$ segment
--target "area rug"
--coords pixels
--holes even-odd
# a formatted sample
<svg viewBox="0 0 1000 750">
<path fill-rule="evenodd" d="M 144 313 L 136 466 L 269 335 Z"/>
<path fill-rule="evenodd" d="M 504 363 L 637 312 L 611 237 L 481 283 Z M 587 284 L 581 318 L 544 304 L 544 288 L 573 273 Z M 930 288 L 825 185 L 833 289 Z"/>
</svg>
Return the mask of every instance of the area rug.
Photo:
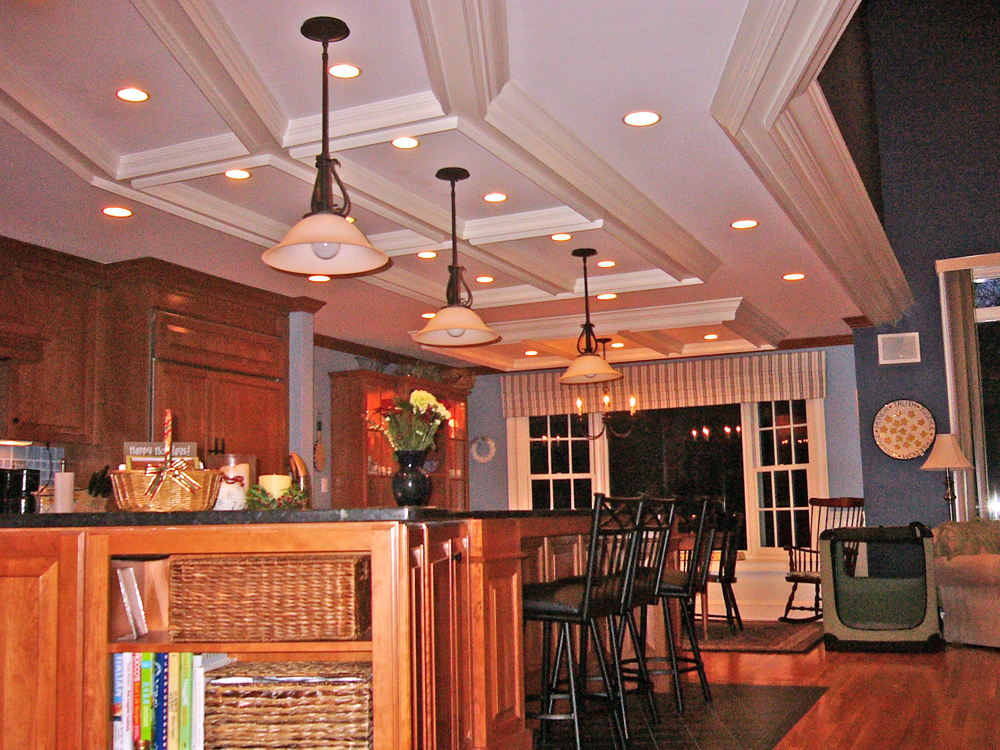
<svg viewBox="0 0 1000 750">
<path fill-rule="evenodd" d="M 744 630 L 733 635 L 726 622 L 709 622 L 709 637 L 699 639 L 699 646 L 706 651 L 775 653 L 807 653 L 822 639 L 824 631 L 822 622 L 800 623 L 787 623 L 775 621 L 744 621 Z"/>
</svg>

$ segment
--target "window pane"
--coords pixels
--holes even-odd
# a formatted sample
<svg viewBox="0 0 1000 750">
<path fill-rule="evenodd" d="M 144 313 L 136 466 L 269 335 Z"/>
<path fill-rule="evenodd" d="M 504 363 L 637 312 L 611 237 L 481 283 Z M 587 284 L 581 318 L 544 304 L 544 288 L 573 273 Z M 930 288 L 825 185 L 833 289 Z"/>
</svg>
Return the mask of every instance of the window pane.
<svg viewBox="0 0 1000 750">
<path fill-rule="evenodd" d="M 759 426 L 762 428 L 768 428 L 773 427 L 774 423 L 773 416 L 773 408 L 771 402 L 760 402 L 758 405 L 758 410 Z"/>
<path fill-rule="evenodd" d="M 529 438 L 534 439 L 539 439 L 547 435 L 548 429 L 548 418 L 544 416 L 534 416 L 529 418 Z"/>
<path fill-rule="evenodd" d="M 532 507 L 536 510 L 546 510 L 550 509 L 550 491 L 549 486 L 550 484 L 548 480 L 532 480 L 531 484 L 532 498 Z"/>
<path fill-rule="evenodd" d="M 811 546 L 810 531 L 809 514 L 807 510 L 797 510 L 793 512 L 794 518 L 794 529 L 796 544 L 800 546 Z"/>
<path fill-rule="evenodd" d="M 770 508 L 774 507 L 772 481 L 772 473 L 763 473 L 759 475 L 759 486 L 760 506 L 763 508 Z"/>
<path fill-rule="evenodd" d="M 573 415 L 570 418 L 570 424 L 571 436 L 577 438 L 584 437 L 588 434 L 589 428 L 589 416 L 585 414 L 581 416 Z"/>
<path fill-rule="evenodd" d="M 762 511 L 759 513 L 760 533 L 760 544 L 764 547 L 774 547 L 775 543 L 773 525 L 773 511 Z"/>
<path fill-rule="evenodd" d="M 550 437 L 569 437 L 569 432 L 568 423 L 569 419 L 569 415 L 551 415 L 549 418 L 550 434 L 549 432 Z"/>
<path fill-rule="evenodd" d="M 774 472 L 774 483 L 775 503 L 777 507 L 789 508 L 790 501 L 789 473 L 784 471 Z"/>
<path fill-rule="evenodd" d="M 551 460 L 551 473 L 556 474 L 569 474 L 569 440 L 564 440 L 549 441 Z"/>
<path fill-rule="evenodd" d="M 777 542 L 776 546 L 780 547 L 789 546 L 793 544 L 790 513 L 786 512 L 776 512 L 777 530 Z"/>
<path fill-rule="evenodd" d="M 806 415 L 806 404 L 805 400 L 799 399 L 791 401 L 792 409 L 792 420 L 794 424 L 805 424 L 807 420 Z"/>
<path fill-rule="evenodd" d="M 761 430 L 759 439 L 760 445 L 760 458 L 762 466 L 773 466 L 775 463 L 775 454 L 773 442 L 774 438 L 774 430 Z"/>
<path fill-rule="evenodd" d="M 805 425 L 795 426 L 793 430 L 795 454 L 794 462 L 798 464 L 804 464 L 809 462 L 809 448 L 808 427 Z"/>
<path fill-rule="evenodd" d="M 774 401 L 775 417 L 775 424 L 781 426 L 790 424 L 791 420 L 791 414 L 790 403 L 787 401 Z"/>
<path fill-rule="evenodd" d="M 777 446 L 777 464 L 782 465 L 788 465 L 793 463 L 791 435 L 791 429 L 788 427 L 781 427 L 776 430 Z"/>
<path fill-rule="evenodd" d="M 548 451 L 549 441 L 540 441 L 530 441 L 530 474 L 548 474 Z"/>
<path fill-rule="evenodd" d="M 808 476 L 805 468 L 791 471 L 792 477 L 792 490 L 793 506 L 801 508 L 808 508 Z"/>
<path fill-rule="evenodd" d="M 585 440 L 573 440 L 571 443 L 571 460 L 573 473 L 590 473 L 590 454 L 589 441 Z"/>
<path fill-rule="evenodd" d="M 552 505 L 553 509 L 568 509 L 572 508 L 571 491 L 571 480 L 568 479 L 552 480 Z"/>
<path fill-rule="evenodd" d="M 592 486 L 591 479 L 587 478 L 583 478 L 573 480 L 574 506 L 579 509 L 584 508 L 591 508 L 593 503 L 592 494 Z"/>
</svg>

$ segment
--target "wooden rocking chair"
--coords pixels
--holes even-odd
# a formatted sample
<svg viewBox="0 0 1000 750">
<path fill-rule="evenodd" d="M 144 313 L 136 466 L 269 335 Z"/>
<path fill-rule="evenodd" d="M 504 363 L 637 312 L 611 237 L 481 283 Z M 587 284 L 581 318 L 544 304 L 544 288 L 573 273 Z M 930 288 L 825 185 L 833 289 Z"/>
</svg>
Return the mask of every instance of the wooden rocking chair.
<svg viewBox="0 0 1000 750">
<path fill-rule="evenodd" d="M 834 498 L 810 498 L 810 531 L 809 546 L 789 546 L 785 548 L 789 555 L 789 570 L 784 579 L 793 584 L 783 616 L 779 620 L 785 622 L 812 622 L 822 617 L 822 601 L 820 587 L 820 556 L 818 548 L 820 534 L 827 529 L 865 526 L 864 499 L 851 497 Z M 799 583 L 815 585 L 814 599 L 811 606 L 794 605 L 794 600 Z M 804 617 L 788 617 L 793 610 L 812 613 Z M 855 545 L 850 563 L 852 568 L 856 561 L 857 549 Z"/>
</svg>

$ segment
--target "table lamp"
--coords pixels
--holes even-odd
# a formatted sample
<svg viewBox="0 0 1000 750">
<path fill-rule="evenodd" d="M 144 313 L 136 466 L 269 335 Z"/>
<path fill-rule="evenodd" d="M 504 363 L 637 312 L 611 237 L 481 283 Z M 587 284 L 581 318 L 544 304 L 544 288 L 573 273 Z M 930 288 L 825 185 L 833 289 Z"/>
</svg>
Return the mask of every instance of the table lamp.
<svg viewBox="0 0 1000 750">
<path fill-rule="evenodd" d="M 920 468 L 924 470 L 945 470 L 946 474 L 945 483 L 946 491 L 944 497 L 949 509 L 950 520 L 955 520 L 955 514 L 954 505 L 955 497 L 952 471 L 972 469 L 972 465 L 964 455 L 955 436 L 951 434 L 937 434 L 932 449 L 927 459 Z"/>
</svg>

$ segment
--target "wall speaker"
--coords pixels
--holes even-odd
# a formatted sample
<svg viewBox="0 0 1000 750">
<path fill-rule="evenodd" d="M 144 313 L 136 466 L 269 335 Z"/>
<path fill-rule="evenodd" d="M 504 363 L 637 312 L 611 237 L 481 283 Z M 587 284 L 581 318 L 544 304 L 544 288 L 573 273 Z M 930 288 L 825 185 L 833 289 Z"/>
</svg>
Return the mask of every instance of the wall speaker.
<svg viewBox="0 0 1000 750">
<path fill-rule="evenodd" d="M 878 344 L 879 365 L 917 363 L 921 362 L 919 332 L 910 332 L 895 334 L 881 334 L 877 336 Z"/>
</svg>

